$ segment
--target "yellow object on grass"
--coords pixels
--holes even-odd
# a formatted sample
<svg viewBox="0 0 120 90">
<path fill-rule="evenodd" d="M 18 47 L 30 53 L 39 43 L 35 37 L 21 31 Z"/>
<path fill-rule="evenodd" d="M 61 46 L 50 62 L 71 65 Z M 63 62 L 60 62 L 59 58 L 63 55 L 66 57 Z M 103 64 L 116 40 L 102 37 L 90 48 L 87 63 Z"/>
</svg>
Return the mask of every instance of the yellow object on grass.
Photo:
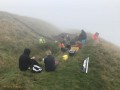
<svg viewBox="0 0 120 90">
<path fill-rule="evenodd" d="M 76 53 L 79 49 L 79 47 L 74 46 L 72 47 L 71 48 L 72 51 L 76 51 Z"/>
<path fill-rule="evenodd" d="M 45 39 L 42 37 L 39 39 L 39 43 L 41 44 L 46 43 Z"/>
<path fill-rule="evenodd" d="M 64 61 L 68 60 L 68 55 L 63 55 L 62 58 L 63 56 L 63 60 L 66 60 Z"/>
</svg>

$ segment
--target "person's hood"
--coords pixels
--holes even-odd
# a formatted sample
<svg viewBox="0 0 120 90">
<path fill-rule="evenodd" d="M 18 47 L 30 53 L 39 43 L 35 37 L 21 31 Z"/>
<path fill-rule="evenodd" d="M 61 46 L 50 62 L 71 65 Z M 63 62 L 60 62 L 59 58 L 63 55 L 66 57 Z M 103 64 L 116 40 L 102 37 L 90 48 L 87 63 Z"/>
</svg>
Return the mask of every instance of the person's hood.
<svg viewBox="0 0 120 90">
<path fill-rule="evenodd" d="M 29 50 L 31 49 L 25 48 L 24 50 L 24 54 L 29 56 L 31 51 Z"/>
</svg>

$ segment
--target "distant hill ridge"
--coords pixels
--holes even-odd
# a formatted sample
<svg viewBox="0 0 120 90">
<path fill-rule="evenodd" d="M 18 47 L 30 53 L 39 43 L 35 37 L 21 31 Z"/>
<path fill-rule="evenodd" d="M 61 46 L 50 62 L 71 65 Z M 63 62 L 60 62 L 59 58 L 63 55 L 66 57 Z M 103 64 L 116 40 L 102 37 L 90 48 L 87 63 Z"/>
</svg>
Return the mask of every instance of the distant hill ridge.
<svg viewBox="0 0 120 90">
<path fill-rule="evenodd" d="M 28 33 L 33 37 L 43 36 L 47 37 L 51 37 L 53 35 L 59 34 L 60 32 L 60 30 L 51 24 L 48 23 L 41 20 L 39 20 L 32 18 L 27 17 L 19 16 L 5 12 L 0 12 L 0 30 L 1 34 L 0 38 L 3 38 L 3 34 L 5 36 L 4 39 L 4 40 L 9 38 L 9 39 L 13 37 L 15 33 L 16 37 L 14 38 L 19 38 L 19 35 L 17 35 L 23 33 Z"/>
</svg>

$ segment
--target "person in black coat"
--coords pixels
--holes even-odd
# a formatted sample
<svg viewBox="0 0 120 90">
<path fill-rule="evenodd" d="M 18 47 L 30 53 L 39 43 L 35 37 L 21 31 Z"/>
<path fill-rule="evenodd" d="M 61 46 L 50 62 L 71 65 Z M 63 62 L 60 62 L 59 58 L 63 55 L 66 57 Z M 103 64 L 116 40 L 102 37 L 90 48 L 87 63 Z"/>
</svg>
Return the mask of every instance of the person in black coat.
<svg viewBox="0 0 120 90">
<path fill-rule="evenodd" d="M 55 71 L 56 67 L 56 66 L 58 63 L 59 62 L 55 62 L 55 58 L 52 56 L 51 51 L 47 51 L 46 54 L 48 55 L 44 58 L 43 58 L 45 65 L 45 70 L 49 72 L 50 71 Z"/>
<path fill-rule="evenodd" d="M 25 71 L 28 70 L 28 69 L 31 65 L 31 60 L 29 56 L 31 51 L 29 50 L 31 49 L 26 48 L 26 50 L 25 48 L 23 53 L 19 58 L 19 68 L 21 71 Z"/>
</svg>

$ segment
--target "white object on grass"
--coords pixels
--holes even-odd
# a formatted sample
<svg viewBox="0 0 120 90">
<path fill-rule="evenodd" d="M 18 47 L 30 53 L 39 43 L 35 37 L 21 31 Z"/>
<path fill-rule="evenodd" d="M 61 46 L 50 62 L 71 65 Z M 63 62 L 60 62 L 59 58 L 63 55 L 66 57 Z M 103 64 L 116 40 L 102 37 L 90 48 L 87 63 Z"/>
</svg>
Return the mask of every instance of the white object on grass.
<svg viewBox="0 0 120 90">
<path fill-rule="evenodd" d="M 44 63 L 44 58 L 42 60 Z"/>
<path fill-rule="evenodd" d="M 88 67 L 89 61 L 89 57 L 85 60 L 87 61 L 86 64 L 86 74 L 88 71 Z"/>
<path fill-rule="evenodd" d="M 88 67 L 89 61 L 89 57 L 88 57 L 84 60 L 83 65 L 83 70 L 82 71 L 86 73 L 88 73 Z"/>
</svg>

